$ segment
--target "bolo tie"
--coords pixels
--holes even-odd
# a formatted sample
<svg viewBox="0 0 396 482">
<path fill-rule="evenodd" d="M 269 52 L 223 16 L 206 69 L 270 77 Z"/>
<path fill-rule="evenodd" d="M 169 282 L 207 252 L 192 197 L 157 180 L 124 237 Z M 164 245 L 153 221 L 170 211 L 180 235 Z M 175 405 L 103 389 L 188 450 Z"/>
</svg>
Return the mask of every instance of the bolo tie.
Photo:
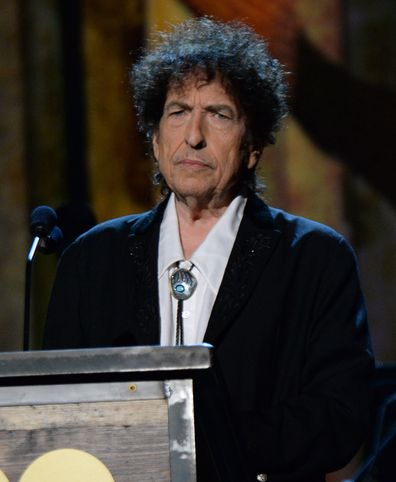
<svg viewBox="0 0 396 482">
<path fill-rule="evenodd" d="M 179 267 L 174 270 L 170 276 L 170 290 L 172 295 L 177 301 L 176 330 L 176 345 L 184 345 L 184 331 L 182 314 L 183 312 L 183 302 L 191 297 L 195 290 L 197 285 L 197 280 L 191 272 L 193 265 L 192 263 L 189 269 L 181 268 Z"/>
</svg>

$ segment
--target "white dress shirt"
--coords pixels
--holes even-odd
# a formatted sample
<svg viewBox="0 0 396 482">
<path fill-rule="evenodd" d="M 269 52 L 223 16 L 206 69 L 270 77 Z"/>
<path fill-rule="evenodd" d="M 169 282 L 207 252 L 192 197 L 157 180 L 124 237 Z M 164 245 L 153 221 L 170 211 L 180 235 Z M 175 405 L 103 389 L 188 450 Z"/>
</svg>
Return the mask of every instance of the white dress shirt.
<svg viewBox="0 0 396 482">
<path fill-rule="evenodd" d="M 240 195 L 234 199 L 200 245 L 194 252 L 189 260 L 185 260 L 181 243 L 174 194 L 172 193 L 164 213 L 160 229 L 158 265 L 158 278 L 161 331 L 160 341 L 161 345 L 175 345 L 176 335 L 176 323 L 177 301 L 171 294 L 169 286 L 169 277 L 176 266 L 188 269 L 193 264 L 191 271 L 197 281 L 197 288 L 191 297 L 183 302 L 184 345 L 195 344 L 203 341 L 209 319 L 240 224 L 246 203 L 246 198 Z"/>
</svg>

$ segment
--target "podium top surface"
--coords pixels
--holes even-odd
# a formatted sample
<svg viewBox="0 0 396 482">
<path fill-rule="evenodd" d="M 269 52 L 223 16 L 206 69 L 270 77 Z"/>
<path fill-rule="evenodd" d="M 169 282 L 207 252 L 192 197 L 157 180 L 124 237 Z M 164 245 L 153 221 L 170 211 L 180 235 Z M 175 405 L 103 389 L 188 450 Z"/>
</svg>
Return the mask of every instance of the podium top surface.
<svg viewBox="0 0 396 482">
<path fill-rule="evenodd" d="M 107 348 L 60 350 L 15 352 L 0 353 L 0 378 L 61 375 L 69 375 L 76 374 L 85 375 L 103 373 L 137 373 L 179 371 L 206 369 L 211 366 L 211 356 L 212 346 L 207 344 L 186 346 L 146 346 L 115 348 Z"/>
</svg>

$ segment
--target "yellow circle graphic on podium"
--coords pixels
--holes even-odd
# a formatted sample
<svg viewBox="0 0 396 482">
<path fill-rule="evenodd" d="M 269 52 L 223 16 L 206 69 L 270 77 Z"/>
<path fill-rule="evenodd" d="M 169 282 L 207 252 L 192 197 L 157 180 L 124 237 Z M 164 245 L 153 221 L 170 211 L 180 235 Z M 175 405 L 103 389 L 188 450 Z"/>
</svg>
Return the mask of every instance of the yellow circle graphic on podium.
<svg viewBox="0 0 396 482">
<path fill-rule="evenodd" d="M 4 471 L 3 473 L 0 469 L 0 482 L 9 482 L 8 478 L 5 476 Z"/>
<path fill-rule="evenodd" d="M 104 464 L 98 459 L 89 453 L 75 449 L 60 449 L 46 453 L 35 460 L 25 471 L 18 482 L 115 482 L 110 472 Z"/>
</svg>

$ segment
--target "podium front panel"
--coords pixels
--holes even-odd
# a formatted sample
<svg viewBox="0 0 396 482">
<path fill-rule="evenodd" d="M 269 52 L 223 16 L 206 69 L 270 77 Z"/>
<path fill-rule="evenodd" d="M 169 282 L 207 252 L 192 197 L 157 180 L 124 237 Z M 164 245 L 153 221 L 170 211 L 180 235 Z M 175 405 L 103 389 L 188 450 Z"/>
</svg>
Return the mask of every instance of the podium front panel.
<svg viewBox="0 0 396 482">
<path fill-rule="evenodd" d="M 153 380 L 143 380 L 138 377 L 115 382 L 99 381 L 84 383 L 36 383 L 26 384 L 26 368 L 19 383 L 10 383 L 0 387 L 0 481 L 19 482 L 80 481 L 91 482 L 89 478 L 78 478 L 78 471 L 84 470 L 81 464 L 85 459 L 107 473 L 103 481 L 120 482 L 196 482 L 196 472 L 193 395 L 193 383 L 191 377 Z M 56 463 L 46 464 L 50 459 L 56 456 Z M 40 476 L 33 470 L 40 466 Z M 98 475 L 92 482 L 102 482 Z"/>
</svg>

